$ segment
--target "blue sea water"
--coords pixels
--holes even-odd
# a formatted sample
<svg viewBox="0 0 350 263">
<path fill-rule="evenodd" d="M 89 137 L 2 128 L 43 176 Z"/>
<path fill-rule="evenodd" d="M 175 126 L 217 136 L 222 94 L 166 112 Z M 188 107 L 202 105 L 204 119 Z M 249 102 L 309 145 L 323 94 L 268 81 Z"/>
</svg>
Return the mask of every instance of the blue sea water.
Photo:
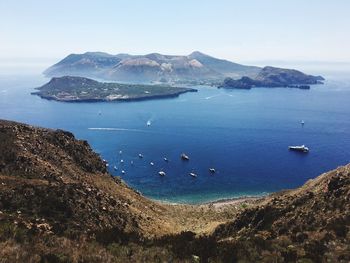
<svg viewBox="0 0 350 263">
<path fill-rule="evenodd" d="M 339 76 L 328 79 L 324 85 L 315 86 L 308 90 L 276 88 L 258 88 L 250 90 L 224 90 L 211 87 L 197 87 L 200 92 L 181 95 L 179 98 L 123 103 L 114 102 L 106 103 L 65 103 L 45 100 L 29 94 L 34 88 L 45 83 L 48 79 L 34 75 L 0 75 L 0 118 L 18 121 L 50 128 L 59 128 L 71 131 L 80 139 L 88 140 L 94 150 L 109 162 L 111 174 L 124 178 L 127 183 L 147 196 L 155 199 L 172 202 L 197 203 L 248 195 L 258 195 L 299 186 L 309 179 L 329 170 L 350 162 L 350 80 Z M 305 144 L 310 148 L 310 153 L 304 154 L 289 151 L 287 146 Z M 183 152 L 189 155 L 190 162 L 180 161 L 180 156 Z M 157 174 L 162 169 L 168 174 L 162 178 Z M 218 172 L 211 175 L 207 169 L 214 167 Z M 192 171 L 199 175 L 196 179 L 187 174 Z M 300 125 L 301 120 L 306 121 L 304 126 Z M 143 159 L 138 158 L 139 153 L 144 155 Z M 170 159 L 168 163 L 164 161 L 163 157 Z M 118 171 L 113 170 L 113 166 L 118 166 Z M 125 170 L 126 174 L 122 175 L 120 170 Z M 150 126 L 146 125 L 147 121 L 151 122 Z"/>
</svg>

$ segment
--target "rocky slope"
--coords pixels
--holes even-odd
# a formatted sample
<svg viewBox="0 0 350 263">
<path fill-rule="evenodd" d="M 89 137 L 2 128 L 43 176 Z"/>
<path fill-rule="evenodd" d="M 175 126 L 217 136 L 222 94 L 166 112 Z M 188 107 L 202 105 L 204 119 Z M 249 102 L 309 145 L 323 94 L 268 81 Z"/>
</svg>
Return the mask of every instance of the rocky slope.
<svg viewBox="0 0 350 263">
<path fill-rule="evenodd" d="M 271 262 L 350 262 L 350 164 L 322 175 L 313 180 L 308 181 L 305 185 L 298 189 L 274 194 L 238 215 L 233 221 L 219 226 L 213 234 L 217 242 L 226 242 L 236 248 L 236 251 L 232 251 L 231 257 L 244 259 L 248 262 L 258 261 Z"/>
<path fill-rule="evenodd" d="M 104 163 L 97 154 L 92 151 L 86 141 L 77 141 L 71 133 L 59 130 L 42 129 L 12 122 L 0 121 L 0 190 L 0 209 L 3 217 L 15 218 L 18 224 L 22 224 L 34 231 L 40 231 L 42 227 L 56 234 L 61 234 L 65 232 L 95 234 L 104 229 L 114 229 L 119 232 L 126 233 L 136 233 L 140 235 L 156 235 L 160 229 L 163 234 L 169 226 L 164 222 L 157 222 L 163 207 L 143 197 L 116 178 L 112 178 L 108 173 Z"/>
<path fill-rule="evenodd" d="M 261 69 L 260 67 L 243 65 L 226 60 L 216 58 L 197 51 L 191 53 L 191 54 L 187 56 L 192 59 L 195 59 L 204 65 L 208 66 L 209 68 L 226 76 L 236 78 L 242 76 L 248 76 L 255 77 Z"/>
<path fill-rule="evenodd" d="M 261 199 L 253 199 L 244 203 L 235 201 L 225 205 L 215 204 L 196 206 L 159 204 L 150 200 L 131 189 L 119 179 L 111 177 L 107 171 L 105 163 L 90 148 L 86 141 L 77 141 L 71 133 L 60 130 L 45 129 L 8 121 L 0 121 L 0 262 L 350 262 L 350 165 L 345 166 L 324 174 L 306 183 L 303 187 L 274 194 Z"/>
</svg>

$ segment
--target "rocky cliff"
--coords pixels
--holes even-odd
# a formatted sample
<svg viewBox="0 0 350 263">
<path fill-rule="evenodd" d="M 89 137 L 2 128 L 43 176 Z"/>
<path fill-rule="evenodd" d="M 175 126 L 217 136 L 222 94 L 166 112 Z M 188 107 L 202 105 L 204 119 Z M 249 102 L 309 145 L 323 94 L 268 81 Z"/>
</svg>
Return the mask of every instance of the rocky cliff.
<svg viewBox="0 0 350 263">
<path fill-rule="evenodd" d="M 147 199 L 128 187 L 119 179 L 111 177 L 107 171 L 105 164 L 97 154 L 93 152 L 87 142 L 76 140 L 72 134 L 67 131 L 43 129 L 7 121 L 0 121 L 0 207 L 2 219 L 7 218 L 14 218 L 17 223 L 25 226 L 34 231 L 40 231 L 45 225 L 45 229 L 55 234 L 72 233 L 83 233 L 94 235 L 100 231 L 114 228 L 117 232 L 144 235 L 156 235 L 159 228 L 162 233 L 166 232 L 167 224 L 163 222 L 157 222 L 163 207 Z"/>
</svg>

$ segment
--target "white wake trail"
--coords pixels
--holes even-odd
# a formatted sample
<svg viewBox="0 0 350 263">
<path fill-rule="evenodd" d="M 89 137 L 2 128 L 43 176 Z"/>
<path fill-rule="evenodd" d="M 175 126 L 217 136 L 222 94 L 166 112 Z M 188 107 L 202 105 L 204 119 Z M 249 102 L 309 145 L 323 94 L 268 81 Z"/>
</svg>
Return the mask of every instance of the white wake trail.
<svg viewBox="0 0 350 263">
<path fill-rule="evenodd" d="M 117 128 L 101 127 L 91 127 L 93 128 L 88 128 L 88 130 L 92 130 L 107 131 L 125 131 L 138 132 L 142 132 L 146 133 L 149 132 L 141 129 L 135 129 L 121 128 Z"/>
</svg>

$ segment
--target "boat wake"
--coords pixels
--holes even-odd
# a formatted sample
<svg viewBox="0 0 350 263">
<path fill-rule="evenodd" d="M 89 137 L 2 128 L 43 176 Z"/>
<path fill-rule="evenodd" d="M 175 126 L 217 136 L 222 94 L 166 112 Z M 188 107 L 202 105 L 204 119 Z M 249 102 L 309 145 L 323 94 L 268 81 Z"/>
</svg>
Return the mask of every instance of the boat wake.
<svg viewBox="0 0 350 263">
<path fill-rule="evenodd" d="M 203 98 L 207 100 L 223 95 L 221 94 L 216 94 L 218 95 L 216 95 L 210 96 Z"/>
<path fill-rule="evenodd" d="M 95 127 L 91 127 L 93 128 L 88 128 L 88 130 L 92 130 L 105 131 L 123 131 L 136 132 L 140 132 L 147 133 L 149 132 L 141 129 L 137 129 L 121 128 L 117 128 L 101 127 L 102 128 Z"/>
<path fill-rule="evenodd" d="M 209 100 L 216 97 L 223 96 L 234 97 L 234 95 L 230 94 L 216 94 L 218 95 L 209 96 L 204 98 L 205 100 Z"/>
</svg>

